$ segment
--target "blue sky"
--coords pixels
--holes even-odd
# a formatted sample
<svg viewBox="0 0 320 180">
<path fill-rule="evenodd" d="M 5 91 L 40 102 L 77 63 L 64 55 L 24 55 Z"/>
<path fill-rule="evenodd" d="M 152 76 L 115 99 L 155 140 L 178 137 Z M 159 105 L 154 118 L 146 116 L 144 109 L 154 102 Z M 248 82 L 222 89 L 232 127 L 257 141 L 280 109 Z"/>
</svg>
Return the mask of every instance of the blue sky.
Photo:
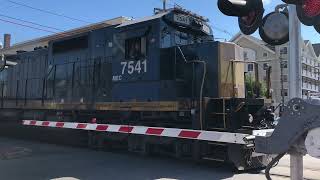
<svg viewBox="0 0 320 180">
<path fill-rule="evenodd" d="M 125 16 L 137 18 L 152 15 L 154 7 L 161 7 L 161 0 L 92 0 L 88 1 L 80 0 L 56 0 L 52 1 L 46 0 L 15 0 L 13 1 L 24 3 L 31 6 L 56 12 L 62 14 L 84 20 L 90 22 L 97 22 L 120 16 Z M 236 34 L 239 30 L 236 18 L 224 16 L 216 7 L 217 0 L 169 0 L 169 5 L 176 3 L 192 11 L 209 18 L 211 25 L 220 29 L 212 29 L 216 38 L 228 39 L 232 38 L 230 34 Z M 16 18 L 22 19 L 65 30 L 86 25 L 84 22 L 79 22 L 33 10 L 13 4 L 5 0 L 0 0 L 0 14 Z M 13 42 L 15 43 L 50 34 L 50 33 L 19 26 L 0 21 L 0 34 L 7 33 L 11 33 Z M 304 38 L 310 40 L 314 43 L 320 43 L 320 35 L 311 27 L 302 26 L 302 34 Z M 281 0 L 265 0 L 265 5 L 266 13 L 270 12 L 274 9 L 275 5 L 281 3 Z M 13 20 L 0 16 L 0 19 L 8 20 L 12 21 Z M 228 32 L 227 34 L 218 30 L 222 29 Z M 0 41 L 4 40 L 3 39 L 1 34 Z"/>
</svg>

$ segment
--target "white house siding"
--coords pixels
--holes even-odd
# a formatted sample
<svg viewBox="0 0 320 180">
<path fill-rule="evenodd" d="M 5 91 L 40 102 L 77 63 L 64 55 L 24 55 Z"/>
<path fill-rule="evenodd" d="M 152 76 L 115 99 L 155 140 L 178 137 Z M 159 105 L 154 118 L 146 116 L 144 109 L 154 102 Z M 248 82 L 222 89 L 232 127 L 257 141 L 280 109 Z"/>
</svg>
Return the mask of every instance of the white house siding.
<svg viewBox="0 0 320 180">
<path fill-rule="evenodd" d="M 273 99 L 276 104 L 281 103 L 282 96 L 281 95 L 281 72 L 280 59 L 285 62 L 288 62 L 289 55 L 289 49 L 288 44 L 277 46 L 272 49 L 267 47 L 267 45 L 260 40 L 256 38 L 249 36 L 244 35 L 239 33 L 235 37 L 230 40 L 244 48 L 248 55 L 248 61 L 256 61 L 259 65 L 259 77 L 260 81 L 264 81 L 266 76 L 265 71 L 261 68 L 266 63 L 272 67 L 271 80 L 272 95 Z M 300 60 L 302 64 L 302 73 L 301 77 L 302 81 L 302 92 L 303 97 L 306 97 L 307 92 L 319 92 L 320 77 L 319 76 L 319 63 L 320 57 L 314 52 L 312 44 L 308 41 L 301 41 L 302 45 L 302 55 Z M 284 65 L 283 69 L 284 81 L 283 85 L 284 87 L 284 94 L 287 95 L 288 89 L 288 68 Z M 285 102 L 289 101 L 289 97 L 285 96 Z M 254 74 L 254 71 L 249 73 Z M 246 71 L 248 70 L 246 66 Z"/>
</svg>

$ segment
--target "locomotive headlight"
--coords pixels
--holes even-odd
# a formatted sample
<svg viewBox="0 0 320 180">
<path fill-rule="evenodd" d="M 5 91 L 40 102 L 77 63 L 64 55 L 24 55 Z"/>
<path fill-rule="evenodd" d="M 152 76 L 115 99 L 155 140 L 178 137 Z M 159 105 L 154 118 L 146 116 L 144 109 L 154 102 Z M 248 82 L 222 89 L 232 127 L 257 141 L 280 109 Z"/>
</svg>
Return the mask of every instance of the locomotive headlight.
<svg viewBox="0 0 320 180">
<path fill-rule="evenodd" d="M 248 116 L 249 118 L 248 119 L 249 123 L 253 123 L 254 119 L 252 115 L 250 113 Z"/>
</svg>

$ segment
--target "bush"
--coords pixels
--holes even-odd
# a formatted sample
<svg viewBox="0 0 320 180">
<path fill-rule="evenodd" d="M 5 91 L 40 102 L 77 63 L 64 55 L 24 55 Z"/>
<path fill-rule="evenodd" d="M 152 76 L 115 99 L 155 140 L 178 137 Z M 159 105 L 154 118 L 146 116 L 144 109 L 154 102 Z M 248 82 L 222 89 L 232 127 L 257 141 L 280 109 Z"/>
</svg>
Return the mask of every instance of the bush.
<svg viewBox="0 0 320 180">
<path fill-rule="evenodd" d="M 247 75 L 246 74 L 245 79 L 246 97 L 249 98 L 256 98 L 267 97 L 267 89 L 266 82 L 261 83 L 260 81 L 257 85 L 252 75 Z"/>
</svg>

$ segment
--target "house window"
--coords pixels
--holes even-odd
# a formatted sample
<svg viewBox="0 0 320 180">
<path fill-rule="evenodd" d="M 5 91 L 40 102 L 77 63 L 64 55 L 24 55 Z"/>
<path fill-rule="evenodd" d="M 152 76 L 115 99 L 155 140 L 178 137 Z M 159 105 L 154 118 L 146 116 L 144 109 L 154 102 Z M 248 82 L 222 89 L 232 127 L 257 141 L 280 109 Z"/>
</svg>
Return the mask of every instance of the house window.
<svg viewBox="0 0 320 180">
<path fill-rule="evenodd" d="M 282 69 L 283 68 L 287 68 L 288 64 L 288 61 L 282 61 L 281 64 Z"/>
<path fill-rule="evenodd" d="M 281 90 L 281 95 L 284 96 L 288 96 L 288 89 L 285 89 Z"/>
<path fill-rule="evenodd" d="M 247 68 L 248 66 L 248 72 L 252 72 L 254 68 L 253 64 L 248 64 Z"/>
<path fill-rule="evenodd" d="M 268 69 L 269 65 L 268 63 L 264 63 L 263 65 L 263 69 L 266 70 Z"/>
<path fill-rule="evenodd" d="M 281 80 L 284 82 L 288 82 L 288 75 L 282 75 Z"/>
<path fill-rule="evenodd" d="M 268 57 L 268 55 L 265 51 L 265 53 L 263 53 L 263 57 Z"/>
<path fill-rule="evenodd" d="M 283 54 L 287 54 L 288 52 L 288 48 L 286 47 L 284 47 L 280 49 L 280 54 L 282 55 Z"/>
<path fill-rule="evenodd" d="M 146 37 L 138 37 L 134 38 L 128 39 L 125 41 L 125 58 L 127 59 L 131 59 L 138 60 L 141 58 L 145 58 L 146 56 L 147 48 Z"/>
<path fill-rule="evenodd" d="M 267 81 L 267 77 L 265 75 L 263 78 L 264 81 Z"/>
<path fill-rule="evenodd" d="M 244 52 L 243 56 L 244 54 L 244 60 L 248 60 L 248 53 L 246 52 Z"/>
</svg>

